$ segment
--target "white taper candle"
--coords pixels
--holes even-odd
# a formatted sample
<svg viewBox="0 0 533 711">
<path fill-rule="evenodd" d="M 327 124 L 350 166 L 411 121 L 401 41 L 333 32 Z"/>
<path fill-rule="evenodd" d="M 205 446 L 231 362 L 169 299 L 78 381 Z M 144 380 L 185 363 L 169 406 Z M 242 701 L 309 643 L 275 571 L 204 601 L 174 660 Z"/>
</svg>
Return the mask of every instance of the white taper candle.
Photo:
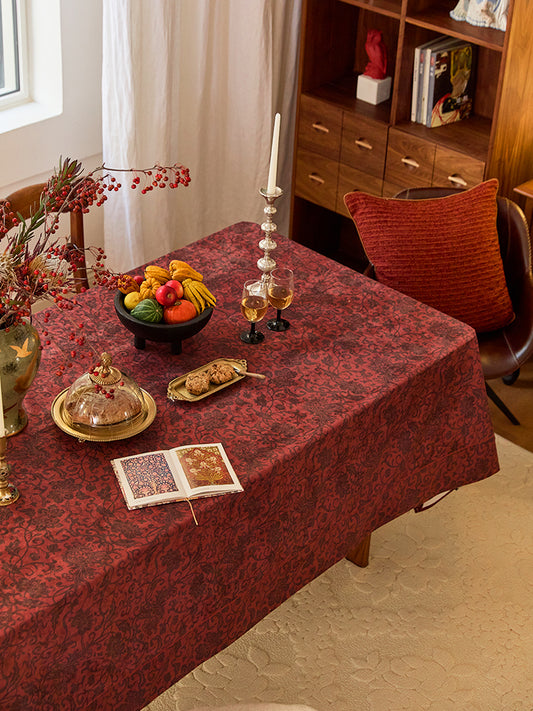
<svg viewBox="0 0 533 711">
<path fill-rule="evenodd" d="M 276 113 L 274 123 L 272 142 L 270 163 L 267 187 L 267 194 L 274 194 L 276 189 L 278 156 L 280 128 L 280 122 L 281 118 L 280 113 Z"/>
</svg>

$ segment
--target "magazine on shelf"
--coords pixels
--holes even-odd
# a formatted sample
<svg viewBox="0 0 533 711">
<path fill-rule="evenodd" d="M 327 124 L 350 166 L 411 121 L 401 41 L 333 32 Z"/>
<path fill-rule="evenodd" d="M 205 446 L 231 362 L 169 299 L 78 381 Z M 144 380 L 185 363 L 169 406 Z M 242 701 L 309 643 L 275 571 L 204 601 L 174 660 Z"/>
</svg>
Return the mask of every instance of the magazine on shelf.
<svg viewBox="0 0 533 711">
<path fill-rule="evenodd" d="M 426 94 L 427 99 L 425 109 L 425 114 L 419 121 L 428 127 L 430 124 L 430 119 L 433 101 L 433 96 L 436 68 L 439 73 L 449 57 L 448 50 L 455 46 L 464 44 L 464 41 L 454 38 L 449 37 L 429 47 L 427 63 L 427 68 L 428 74 L 426 80 L 427 81 Z"/>
<path fill-rule="evenodd" d="M 242 487 L 234 471 L 221 443 L 180 446 L 169 450 L 159 450 L 110 460 L 128 508 L 133 509 L 176 501 L 243 491 Z"/>
<path fill-rule="evenodd" d="M 470 116 L 472 109 L 472 98 L 474 59 L 474 50 L 472 44 L 458 39 L 448 45 L 432 53 L 427 107 L 425 125 L 429 127 L 436 127 L 462 120 Z"/>
<path fill-rule="evenodd" d="M 417 112 L 417 122 L 425 125 L 426 121 L 428 101 L 428 93 L 430 73 L 431 59 L 432 52 L 436 51 L 447 44 L 451 39 L 447 36 L 442 35 L 437 38 L 425 46 L 421 51 L 421 63 L 422 73 L 418 80 L 422 83 L 419 87 L 419 104 Z"/>
</svg>

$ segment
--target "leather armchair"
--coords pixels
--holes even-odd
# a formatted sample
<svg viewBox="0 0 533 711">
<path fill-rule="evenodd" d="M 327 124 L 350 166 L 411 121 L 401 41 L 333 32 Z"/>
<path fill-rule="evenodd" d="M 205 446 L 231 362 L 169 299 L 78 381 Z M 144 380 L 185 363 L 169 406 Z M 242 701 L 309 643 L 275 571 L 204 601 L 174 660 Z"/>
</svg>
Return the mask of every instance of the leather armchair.
<svg viewBox="0 0 533 711">
<path fill-rule="evenodd" d="M 509 385 L 515 382 L 519 374 L 520 366 L 533 356 L 533 279 L 531 263 L 531 248 L 528 228 L 523 212 L 517 204 L 504 197 L 497 197 L 497 228 L 503 265 L 508 289 L 516 318 L 507 326 L 494 331 L 477 334 L 483 371 L 485 380 L 501 378 Z M 461 188 L 432 188 L 412 188 L 401 191 L 394 197 L 402 199 L 427 199 L 449 195 L 455 192 L 460 192 Z M 487 394 L 514 424 L 519 424 L 517 419 L 486 382 Z"/>
</svg>

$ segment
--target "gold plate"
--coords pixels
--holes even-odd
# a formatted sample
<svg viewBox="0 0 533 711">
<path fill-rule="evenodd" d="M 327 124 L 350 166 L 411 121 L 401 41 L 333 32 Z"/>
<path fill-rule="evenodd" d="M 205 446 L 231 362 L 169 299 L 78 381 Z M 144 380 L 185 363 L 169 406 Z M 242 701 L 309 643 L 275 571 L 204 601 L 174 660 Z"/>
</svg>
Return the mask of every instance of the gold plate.
<svg viewBox="0 0 533 711">
<path fill-rule="evenodd" d="M 152 396 L 142 389 L 144 404 L 140 414 L 130 420 L 111 425 L 103 425 L 92 427 L 72 423 L 71 416 L 65 411 L 64 404 L 68 388 L 55 397 L 51 407 L 52 418 L 57 426 L 66 433 L 80 440 L 102 442 L 124 439 L 134 436 L 145 430 L 154 420 L 157 408 Z"/>
<path fill-rule="evenodd" d="M 226 364 L 232 367 L 236 367 L 243 371 L 247 371 L 247 361 L 244 359 L 218 358 L 206 364 L 172 380 L 169 384 L 167 390 L 167 395 L 170 400 L 183 400 L 192 402 L 200 400 L 215 393 L 222 389 L 239 381 L 246 376 L 235 373 L 233 380 L 217 385 L 210 384 L 209 390 L 199 395 L 193 395 L 186 390 L 185 385 L 185 381 L 189 375 L 205 371 L 213 365 L 218 364 Z"/>
</svg>

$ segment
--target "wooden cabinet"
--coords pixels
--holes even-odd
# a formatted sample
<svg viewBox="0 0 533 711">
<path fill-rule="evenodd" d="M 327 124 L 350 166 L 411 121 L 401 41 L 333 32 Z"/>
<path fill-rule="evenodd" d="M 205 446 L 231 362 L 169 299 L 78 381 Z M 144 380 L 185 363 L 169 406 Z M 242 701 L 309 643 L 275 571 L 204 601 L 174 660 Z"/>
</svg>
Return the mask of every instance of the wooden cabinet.
<svg viewBox="0 0 533 711">
<path fill-rule="evenodd" d="M 340 162 L 346 165 L 358 168 L 369 175 L 382 179 L 386 153 L 387 139 L 387 127 L 381 123 L 374 122 L 361 116 L 343 112 L 343 124 Z"/>
<path fill-rule="evenodd" d="M 533 28 L 533 16 L 526 0 L 510 0 L 507 32 L 479 27 L 450 19 L 449 13 L 458 0 L 303 0 L 294 171 L 292 188 L 291 237 L 359 268 L 361 249 L 355 247 L 355 255 L 334 253 L 332 245 L 347 245 L 346 233 L 353 234 L 342 198 L 345 193 L 355 189 L 390 197 L 405 187 L 449 185 L 468 188 L 491 176 L 500 179 L 500 194 L 516 200 L 515 186 L 533 177 L 533 44 L 530 40 Z M 414 51 L 417 46 L 442 34 L 469 41 L 476 47 L 477 63 L 473 93 L 473 114 L 467 120 L 431 129 L 410 121 Z M 370 29 L 381 30 L 388 55 L 388 73 L 393 79 L 390 99 L 376 106 L 356 99 L 357 76 L 364 71 L 368 60 L 364 44 Z"/>
<path fill-rule="evenodd" d="M 482 181 L 485 173 L 485 162 L 461 152 L 446 148 L 432 141 L 411 135 L 394 127 L 390 127 L 388 133 L 386 168 L 382 194 L 386 197 L 392 197 L 404 188 L 429 186 L 470 188 Z"/>
<path fill-rule="evenodd" d="M 336 210 L 336 205 L 338 174 L 338 161 L 326 158 L 318 153 L 299 148 L 297 155 L 297 167 L 295 185 L 295 189 L 298 195 L 325 208 L 332 210 Z"/>
<path fill-rule="evenodd" d="M 432 184 L 436 186 L 443 186 L 458 187 L 467 189 L 479 183 L 483 180 L 486 166 L 484 162 L 460 152 L 450 150 L 438 145 L 437 144 L 435 154 L 435 160 L 433 172 Z"/>
<path fill-rule="evenodd" d="M 428 186 L 432 185 L 433 173 L 435 158 L 435 144 L 402 131 L 390 127 L 387 149 L 387 155 L 385 177 L 386 186 L 384 192 L 385 196 L 392 196 L 403 188 Z"/>
<path fill-rule="evenodd" d="M 309 149 L 334 160 L 339 160 L 342 130 L 342 110 L 335 106 L 302 94 L 300 101 L 300 107 L 298 127 L 299 147 Z"/>
</svg>

